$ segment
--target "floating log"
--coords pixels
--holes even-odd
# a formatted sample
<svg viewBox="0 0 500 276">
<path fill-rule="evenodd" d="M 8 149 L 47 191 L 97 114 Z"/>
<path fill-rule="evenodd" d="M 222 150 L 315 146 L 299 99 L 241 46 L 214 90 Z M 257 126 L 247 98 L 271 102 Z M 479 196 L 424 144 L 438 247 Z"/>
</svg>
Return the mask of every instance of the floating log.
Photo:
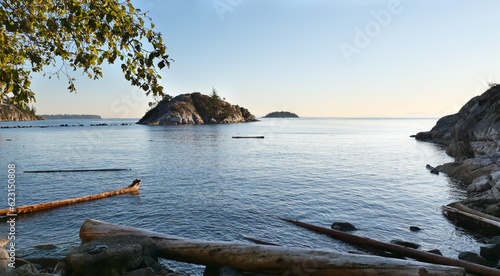
<svg viewBox="0 0 500 276">
<path fill-rule="evenodd" d="M 158 246 L 159 257 L 167 259 L 214 267 L 229 267 L 243 271 L 276 275 L 392 275 L 465 275 L 464 269 L 460 268 L 430 264 L 412 261 L 360 255 L 308 249 L 304 248 L 295 248 L 267 245 L 252 245 L 215 241 L 206 241 L 181 238 L 132 227 L 118 225 L 87 219 L 80 229 L 80 237 L 83 242 L 87 242 L 101 236 L 124 235 L 138 235 L 152 237 Z"/>
<path fill-rule="evenodd" d="M 114 196 L 129 193 L 137 192 L 140 184 L 141 180 L 135 179 L 132 184 L 127 187 L 123 189 L 93 195 L 75 198 L 57 201 L 45 203 L 29 205 L 28 206 L 16 207 L 12 209 L 6 209 L 0 210 L 0 216 L 5 216 L 9 215 L 18 214 L 30 213 L 34 212 L 73 204 L 95 200 Z"/>
<path fill-rule="evenodd" d="M 55 170 L 37 171 L 24 171 L 24 173 L 48 173 L 67 172 L 93 172 L 112 171 L 119 171 L 132 170 L 130 169 L 75 169 L 71 170 Z"/>
<path fill-rule="evenodd" d="M 294 220 L 283 218 L 280 219 L 311 230 L 328 235 L 334 238 L 354 244 L 368 246 L 387 251 L 415 259 L 423 262 L 443 265 L 463 268 L 470 273 L 480 275 L 500 275 L 500 270 L 484 266 L 477 264 L 455 259 L 410 248 L 394 244 L 387 243 L 343 232 L 314 225 Z"/>
<path fill-rule="evenodd" d="M 447 217 L 451 217 L 455 216 L 472 222 L 472 224 L 481 226 L 482 227 L 486 227 L 491 228 L 497 231 L 500 230 L 500 219 L 492 216 L 469 208 L 459 202 L 455 202 L 450 204 L 446 206 L 442 206 L 443 212 Z"/>
<path fill-rule="evenodd" d="M 231 138 L 238 139 L 252 138 L 257 139 L 263 139 L 266 137 L 262 136 L 234 136 Z"/>
</svg>

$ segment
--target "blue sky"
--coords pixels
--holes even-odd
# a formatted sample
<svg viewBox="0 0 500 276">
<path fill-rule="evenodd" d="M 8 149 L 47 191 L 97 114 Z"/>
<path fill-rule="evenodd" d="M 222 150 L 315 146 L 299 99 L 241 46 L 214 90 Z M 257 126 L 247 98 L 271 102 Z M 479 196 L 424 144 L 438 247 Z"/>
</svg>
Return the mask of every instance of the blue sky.
<svg viewBox="0 0 500 276">
<path fill-rule="evenodd" d="M 456 112 L 467 100 L 487 89 L 487 82 L 500 82 L 500 39 L 497 28 L 500 1 L 426 0 L 323 1 L 271 0 L 134 0 L 134 5 L 149 14 L 168 47 L 170 56 L 175 60 L 169 69 L 162 70 L 162 83 L 167 93 L 173 96 L 194 91 L 209 94 L 213 86 L 228 102 L 245 107 L 259 117 L 276 110 L 289 110 L 302 116 L 323 117 L 437 117 Z M 49 80 L 35 75 L 32 87 L 37 96 L 36 110 L 41 114 L 73 113 L 96 114 L 110 118 L 126 117 L 139 118 L 145 113 L 152 98 L 132 86 L 123 78 L 119 65 L 105 66 L 103 79 L 94 81 L 76 72 L 78 94 L 68 93 L 66 80 Z"/>
</svg>

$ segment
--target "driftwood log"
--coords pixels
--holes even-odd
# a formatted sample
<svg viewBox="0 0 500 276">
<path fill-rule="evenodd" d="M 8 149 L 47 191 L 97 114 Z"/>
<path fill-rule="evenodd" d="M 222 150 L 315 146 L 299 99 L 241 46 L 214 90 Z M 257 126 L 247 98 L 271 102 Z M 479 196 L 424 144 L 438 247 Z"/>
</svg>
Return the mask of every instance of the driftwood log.
<svg viewBox="0 0 500 276">
<path fill-rule="evenodd" d="M 263 139 L 266 137 L 262 136 L 234 136 L 231 138 L 238 139 L 249 139 L 247 138 L 253 139 L 251 138 L 256 139 Z"/>
<path fill-rule="evenodd" d="M 491 229 L 496 232 L 500 232 L 500 219 L 496 217 L 471 209 L 459 202 L 455 202 L 442 207 L 443 212 L 447 217 L 452 218 L 457 217 L 468 222 L 473 222 L 471 223 L 484 229 L 485 228 Z"/>
<path fill-rule="evenodd" d="M 280 219 L 314 231 L 325 234 L 337 239 L 354 244 L 373 247 L 379 249 L 415 259 L 419 261 L 430 263 L 464 268 L 467 272 L 478 275 L 486 275 L 491 276 L 496 275 L 500 276 L 500 270 L 473 263 L 447 257 L 430 253 L 423 251 L 394 244 L 387 243 L 347 233 L 310 224 L 294 220 L 283 218 Z"/>
<path fill-rule="evenodd" d="M 117 171 L 121 171 L 132 170 L 130 169 L 73 169 L 69 170 L 53 170 L 35 171 L 25 171 L 22 173 L 50 173 L 69 172 L 102 172 Z"/>
<path fill-rule="evenodd" d="M 140 184 L 141 180 L 137 179 L 133 181 L 133 183 L 126 188 L 94 195 L 87 196 L 69 199 L 51 202 L 45 203 L 35 204 L 31 205 L 0 210 L 0 216 L 5 216 L 15 214 L 19 214 L 30 213 L 62 206 L 70 205 L 78 203 L 83 202 L 106 198 L 118 195 L 129 193 L 137 192 Z"/>
<path fill-rule="evenodd" d="M 251 245 L 235 243 L 186 239 L 137 228 L 112 224 L 89 219 L 82 226 L 80 230 L 80 237 L 83 242 L 87 242 L 101 236 L 124 235 L 138 235 L 150 237 L 154 239 L 158 247 L 160 257 L 167 259 L 214 267 L 230 267 L 238 270 L 259 273 L 278 275 L 343 275 L 347 276 L 354 275 L 465 275 L 465 271 L 461 268 L 379 257 L 297 248 L 267 245 Z"/>
</svg>

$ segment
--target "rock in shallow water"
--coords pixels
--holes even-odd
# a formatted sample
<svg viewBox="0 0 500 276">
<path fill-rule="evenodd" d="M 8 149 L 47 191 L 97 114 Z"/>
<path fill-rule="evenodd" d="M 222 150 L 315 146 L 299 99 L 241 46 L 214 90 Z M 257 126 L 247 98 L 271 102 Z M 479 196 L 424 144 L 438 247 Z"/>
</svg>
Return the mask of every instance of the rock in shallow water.
<svg viewBox="0 0 500 276">
<path fill-rule="evenodd" d="M 399 245 L 415 249 L 417 249 L 421 246 L 419 244 L 411 242 L 403 241 L 404 240 L 394 239 L 396 240 L 391 240 L 391 242 L 390 243 Z"/>
<path fill-rule="evenodd" d="M 467 251 L 463 252 L 462 252 L 458 255 L 458 259 L 474 263 L 486 266 L 491 266 L 492 264 L 491 262 L 475 253 Z"/>
<path fill-rule="evenodd" d="M 415 226 L 410 226 L 409 229 L 410 231 L 417 232 L 423 230 L 419 227 Z"/>
<path fill-rule="evenodd" d="M 346 222 L 335 222 L 331 225 L 331 229 L 340 231 L 345 232 L 358 230 L 357 228 L 350 223 Z"/>
<path fill-rule="evenodd" d="M 493 261 L 495 262 L 499 260 L 500 258 L 500 243 L 498 244 L 490 244 L 483 246 L 480 247 L 480 255 L 486 259 L 490 260 L 488 261 Z"/>
</svg>

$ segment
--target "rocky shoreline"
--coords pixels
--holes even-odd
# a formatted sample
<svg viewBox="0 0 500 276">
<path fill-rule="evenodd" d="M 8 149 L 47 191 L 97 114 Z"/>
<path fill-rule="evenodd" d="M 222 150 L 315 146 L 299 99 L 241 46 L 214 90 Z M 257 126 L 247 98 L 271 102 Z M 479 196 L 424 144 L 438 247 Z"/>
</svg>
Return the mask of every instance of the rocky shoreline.
<svg viewBox="0 0 500 276">
<path fill-rule="evenodd" d="M 429 131 L 419 133 L 414 136 L 418 140 L 436 143 L 446 147 L 446 153 L 455 158 L 454 162 L 444 164 L 436 167 L 434 172 L 442 172 L 454 179 L 458 180 L 467 185 L 467 197 L 462 203 L 468 207 L 493 216 L 500 217 L 500 89 L 500 85 L 496 84 L 479 96 L 474 97 L 462 107 L 458 113 L 446 116 L 438 120 L 435 126 Z"/>
<path fill-rule="evenodd" d="M 10 104 L 0 104 L 0 121 L 22 121 L 41 120 L 45 120 L 45 118 L 35 115 L 34 113 L 32 114 L 22 110 L 15 106 Z"/>
</svg>

